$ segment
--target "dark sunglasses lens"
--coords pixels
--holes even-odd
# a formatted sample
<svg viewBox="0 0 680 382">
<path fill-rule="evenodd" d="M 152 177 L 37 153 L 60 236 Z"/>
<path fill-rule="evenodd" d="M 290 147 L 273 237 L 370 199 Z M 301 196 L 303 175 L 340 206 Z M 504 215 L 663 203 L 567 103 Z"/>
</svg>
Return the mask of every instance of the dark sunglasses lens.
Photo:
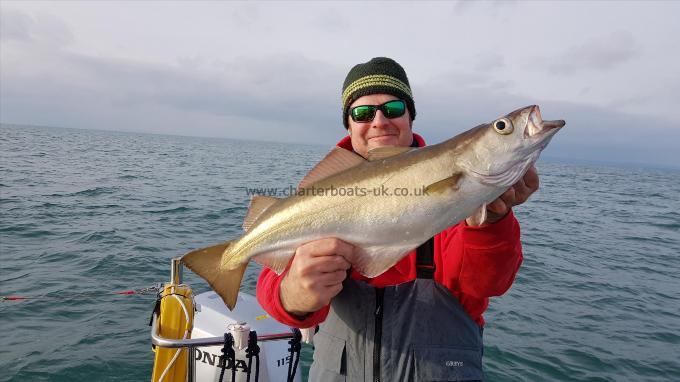
<svg viewBox="0 0 680 382">
<path fill-rule="evenodd" d="M 405 105 L 404 101 L 400 100 L 396 100 L 385 103 L 383 106 L 383 112 L 387 118 L 397 118 L 402 116 L 405 112 Z"/>
<path fill-rule="evenodd" d="M 351 113 L 352 117 L 355 122 L 366 122 L 370 121 L 374 118 L 376 107 L 369 105 L 364 105 L 362 106 L 358 106 L 352 109 Z"/>
</svg>

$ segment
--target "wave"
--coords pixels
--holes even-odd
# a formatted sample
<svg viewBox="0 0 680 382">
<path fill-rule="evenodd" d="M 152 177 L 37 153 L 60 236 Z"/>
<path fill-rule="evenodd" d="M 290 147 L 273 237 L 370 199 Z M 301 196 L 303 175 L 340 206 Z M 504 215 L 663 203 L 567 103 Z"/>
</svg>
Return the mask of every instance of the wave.
<svg viewBox="0 0 680 382">
<path fill-rule="evenodd" d="M 182 213 L 187 212 L 192 210 L 193 209 L 185 206 L 178 206 L 180 207 L 168 208 L 170 209 L 154 210 L 144 210 L 143 213 L 160 214 L 171 214 Z"/>
</svg>

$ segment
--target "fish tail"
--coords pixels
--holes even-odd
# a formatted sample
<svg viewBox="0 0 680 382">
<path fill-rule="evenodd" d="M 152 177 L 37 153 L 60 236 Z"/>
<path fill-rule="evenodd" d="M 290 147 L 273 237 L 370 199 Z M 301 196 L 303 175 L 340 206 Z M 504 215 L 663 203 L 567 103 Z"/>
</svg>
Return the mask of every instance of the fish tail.
<svg viewBox="0 0 680 382">
<path fill-rule="evenodd" d="M 192 251 L 183 256 L 181 260 L 183 264 L 207 281 L 212 288 L 222 299 L 228 308 L 232 311 L 235 306 L 242 278 L 249 262 L 245 262 L 232 269 L 224 269 L 222 265 L 222 256 L 233 242 L 233 240 L 219 244 Z"/>
</svg>

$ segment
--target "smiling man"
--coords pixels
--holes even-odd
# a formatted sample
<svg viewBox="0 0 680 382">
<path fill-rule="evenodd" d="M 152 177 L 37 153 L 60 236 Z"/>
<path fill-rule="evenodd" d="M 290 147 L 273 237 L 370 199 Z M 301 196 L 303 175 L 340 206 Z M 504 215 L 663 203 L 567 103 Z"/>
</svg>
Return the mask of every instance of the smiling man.
<svg viewBox="0 0 680 382">
<path fill-rule="evenodd" d="M 352 244 L 333 238 L 312 241 L 299 247 L 287 270 L 280 275 L 267 268 L 263 269 L 257 288 L 257 299 L 269 314 L 284 324 L 301 328 L 321 325 L 314 339 L 315 353 L 309 376 L 309 381 L 344 381 L 483 380 L 482 365 L 484 313 L 490 297 L 502 295 L 511 285 L 522 260 L 519 225 L 510 208 L 524 202 L 538 187 L 538 177 L 533 166 L 522 179 L 487 207 L 486 219 L 480 222 L 471 217 L 446 229 L 415 250 L 381 275 L 369 279 L 354 271 L 347 260 L 355 250 Z M 425 141 L 411 130 L 417 112 L 405 70 L 392 59 L 379 57 L 353 67 L 345 79 L 342 96 L 343 123 L 349 134 L 336 145 L 366 157 L 371 149 L 382 147 L 424 147 Z"/>
</svg>

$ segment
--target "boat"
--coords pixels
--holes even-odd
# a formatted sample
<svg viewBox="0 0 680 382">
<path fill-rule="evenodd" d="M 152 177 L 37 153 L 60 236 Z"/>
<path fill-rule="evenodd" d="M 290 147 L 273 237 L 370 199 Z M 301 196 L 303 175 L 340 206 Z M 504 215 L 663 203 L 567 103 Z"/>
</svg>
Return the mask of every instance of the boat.
<svg viewBox="0 0 680 382">
<path fill-rule="evenodd" d="M 300 347 L 303 342 L 311 343 L 314 330 L 290 328 L 276 321 L 263 310 L 254 296 L 243 292 L 239 293 L 237 307 L 230 312 L 220 297 L 213 290 L 194 296 L 190 287 L 182 283 L 182 265 L 178 257 L 171 260 L 171 280 L 160 289 L 156 305 L 151 318 L 151 340 L 155 354 L 152 382 L 202 381 L 243 382 L 300 382 L 299 361 Z"/>
</svg>

